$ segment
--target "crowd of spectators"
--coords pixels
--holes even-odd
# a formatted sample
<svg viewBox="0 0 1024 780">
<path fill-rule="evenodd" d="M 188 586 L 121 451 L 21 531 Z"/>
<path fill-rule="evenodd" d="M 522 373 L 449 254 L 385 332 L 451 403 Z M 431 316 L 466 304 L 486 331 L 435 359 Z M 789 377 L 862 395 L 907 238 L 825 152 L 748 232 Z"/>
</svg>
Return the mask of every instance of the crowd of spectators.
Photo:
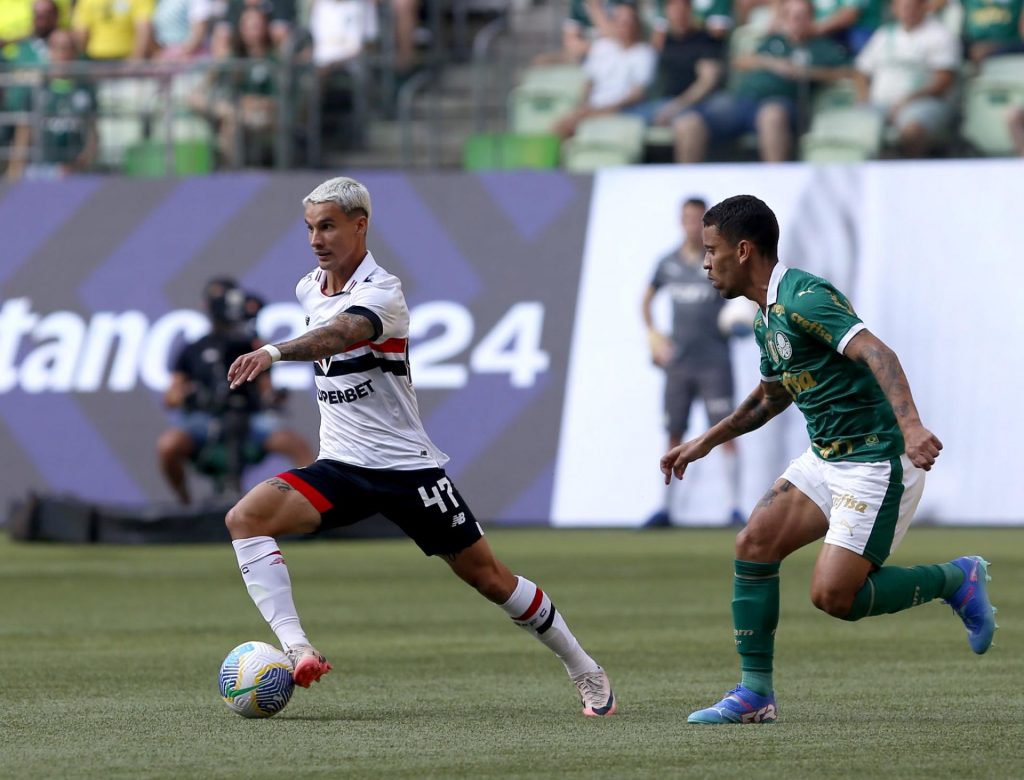
<svg viewBox="0 0 1024 780">
<path fill-rule="evenodd" d="M 103 84 L 170 70 L 202 69 L 207 79 L 186 99 L 189 106 L 212 124 L 219 160 L 226 165 L 256 163 L 267 158 L 265 148 L 273 135 L 277 84 L 274 67 L 286 58 L 292 63 L 312 65 L 325 74 L 351 67 L 371 42 L 380 43 L 380 13 L 388 14 L 394 41 L 388 41 L 392 67 L 400 78 L 416 68 L 421 0 L 0 0 L 0 109 L 8 117 L 0 122 L 0 171 L 13 179 L 32 167 L 61 172 L 88 165 L 95 157 L 96 90 Z M 37 147 L 32 166 L 25 165 L 26 145 L 34 139 L 27 115 L 41 110 L 45 126 L 64 128 L 59 132 L 43 129 L 43 141 L 57 134 L 64 138 L 58 157 L 46 142 Z M 241 132 L 246 138 L 244 161 L 235 142 Z"/>
<path fill-rule="evenodd" d="M 808 127 L 807 105 L 821 87 L 844 82 L 861 106 L 873 108 L 884 123 L 887 153 L 915 157 L 943 151 L 955 135 L 964 82 L 994 58 L 1024 54 L 1024 0 L 559 0 L 567 10 L 560 49 L 537 58 L 536 64 L 576 63 L 586 75 L 588 85 L 578 107 L 551 129 L 563 139 L 572 136 L 581 122 L 603 114 L 625 113 L 672 133 L 676 161 L 699 162 L 735 138 L 755 138 L 759 156 L 766 161 L 793 159 L 799 134 Z M 285 60 L 310 64 L 323 76 L 354 72 L 364 49 L 387 29 L 393 68 L 401 75 L 415 68 L 421 0 L 0 0 L 0 117 L 0 165 L 11 178 L 25 174 L 28 149 L 33 149 L 33 163 L 59 173 L 88 168 L 96 159 L 97 72 L 85 73 L 78 62 L 102 63 L 125 71 L 215 63 L 186 102 L 190 109 L 209 123 L 223 165 L 259 164 L 267 159 L 277 122 L 275 65 Z M 1024 155 L 1024 107 L 1007 110 L 1007 128 L 1019 153 Z M 46 68 L 44 80 L 11 78 L 11 74 L 41 73 Z M 391 22 L 381 25 L 382 11 Z"/>
<path fill-rule="evenodd" d="M 990 58 L 1024 54 L 1024 0 L 940 0 L 657 0 L 637 6 L 636 0 L 573 0 L 562 30 L 562 50 L 539 56 L 534 64 L 579 63 L 587 77 L 586 92 L 577 109 L 553 129 L 566 138 L 586 118 L 613 111 L 638 115 L 650 126 L 672 126 L 675 160 L 682 162 L 702 162 L 714 147 L 745 136 L 756 137 L 759 158 L 766 161 L 794 159 L 796 135 L 807 128 L 814 99 L 823 86 L 846 84 L 856 104 L 879 115 L 887 154 L 912 158 L 945 153 L 954 135 L 964 80 L 979 72 Z M 1006 122 L 1018 154 L 1024 155 L 1024 106 L 1008 110 Z M 627 36 L 624 19 L 637 28 Z"/>
</svg>

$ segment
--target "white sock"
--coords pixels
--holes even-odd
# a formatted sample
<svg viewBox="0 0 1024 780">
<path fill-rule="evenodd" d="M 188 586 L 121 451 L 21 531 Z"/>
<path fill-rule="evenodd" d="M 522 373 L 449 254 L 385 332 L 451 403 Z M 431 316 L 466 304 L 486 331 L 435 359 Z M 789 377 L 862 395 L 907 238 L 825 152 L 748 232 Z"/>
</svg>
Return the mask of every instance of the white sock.
<svg viewBox="0 0 1024 780">
<path fill-rule="evenodd" d="M 293 601 L 289 573 L 283 557 L 279 550 L 277 541 L 270 537 L 262 536 L 232 541 L 242 575 L 250 596 L 285 649 L 297 644 L 310 644 L 302 628 Z"/>
<path fill-rule="evenodd" d="M 517 586 L 512 595 L 501 607 L 517 624 L 532 634 L 562 661 L 571 677 L 598 669 L 599 665 L 584 651 L 547 595 L 534 582 L 517 575 Z"/>
</svg>

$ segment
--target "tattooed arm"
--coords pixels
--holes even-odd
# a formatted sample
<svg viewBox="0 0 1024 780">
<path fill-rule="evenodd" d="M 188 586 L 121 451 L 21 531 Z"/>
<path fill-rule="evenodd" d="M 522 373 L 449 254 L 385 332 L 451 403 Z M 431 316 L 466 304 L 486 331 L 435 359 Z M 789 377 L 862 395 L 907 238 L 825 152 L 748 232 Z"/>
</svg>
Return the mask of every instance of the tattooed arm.
<svg viewBox="0 0 1024 780">
<path fill-rule="evenodd" d="M 907 455 L 915 466 L 929 471 L 943 446 L 936 436 L 923 426 L 909 387 L 909 383 L 896 354 L 878 338 L 865 329 L 851 339 L 844 352 L 846 357 L 867 367 L 871 371 L 892 408 L 905 441 Z"/>
<path fill-rule="evenodd" d="M 280 360 L 299 361 L 310 361 L 322 359 L 340 353 L 353 344 L 373 338 L 375 334 L 374 326 L 368 318 L 361 315 L 343 312 L 334 318 L 328 325 L 314 329 L 297 338 L 274 346 L 280 353 Z M 235 359 L 229 369 L 227 377 L 233 389 L 254 379 L 269 368 L 273 361 L 269 352 L 262 348 Z"/>
<path fill-rule="evenodd" d="M 672 449 L 662 457 L 660 464 L 666 485 L 670 483 L 673 472 L 681 480 L 688 464 L 704 457 L 717 446 L 762 426 L 789 406 L 793 400 L 779 381 L 769 382 L 763 381 L 737 408 L 733 413 L 711 428 L 700 437 L 683 443 Z"/>
</svg>

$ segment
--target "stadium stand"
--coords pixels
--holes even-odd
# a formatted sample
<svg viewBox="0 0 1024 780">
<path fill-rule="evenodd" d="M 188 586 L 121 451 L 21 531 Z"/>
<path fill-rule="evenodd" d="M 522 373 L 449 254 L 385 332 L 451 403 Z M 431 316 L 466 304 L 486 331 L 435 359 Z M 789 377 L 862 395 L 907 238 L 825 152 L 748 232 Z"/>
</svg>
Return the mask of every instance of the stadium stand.
<svg viewBox="0 0 1024 780">
<path fill-rule="evenodd" d="M 385 3 L 329 9 L 335 38 L 309 32 L 311 23 L 326 11 L 311 0 L 271 12 L 273 50 L 255 60 L 234 53 L 218 61 L 209 56 L 217 29 L 240 17 L 245 3 L 224 4 L 164 0 L 156 4 L 160 31 L 141 54 L 138 36 L 151 37 L 151 10 L 145 1 L 134 7 L 135 28 L 117 31 L 115 48 L 128 59 L 77 59 L 72 68 L 75 78 L 92 84 L 95 96 L 93 119 L 99 148 L 87 166 L 92 171 L 140 175 L 197 174 L 234 167 L 433 167 L 487 170 L 553 166 L 552 141 L 545 137 L 580 103 L 587 87 L 587 73 L 576 63 L 537 65 L 538 55 L 560 48 L 563 22 L 584 7 L 565 0 L 458 0 L 424 3 L 416 19 L 414 67 L 408 68 L 409 50 L 397 51 L 396 24 L 407 30 L 406 5 Z M 29 146 L 13 144 L 18 127 L 42 128 L 60 122 L 45 98 L 56 75 L 46 53 L 48 31 L 32 26 L 29 14 L 20 14 L 0 49 L 0 168 L 10 176 L 63 176 L 62 169 L 44 165 L 43 134 L 22 132 Z M 967 57 L 960 71 L 953 130 L 930 156 L 983 156 L 1016 154 L 1010 128 L 1024 100 L 1023 41 L 1001 40 L 999 52 Z M 806 92 L 798 107 L 796 157 L 809 160 L 860 159 L 892 155 L 891 146 L 865 140 L 873 132 L 863 114 L 849 111 L 858 98 L 848 81 Z M 668 127 L 648 127 L 637 153 L 634 123 L 623 121 L 619 139 L 602 128 L 559 151 L 559 162 L 574 170 L 591 170 L 602 165 L 671 160 L 677 139 Z M 775 4 L 736 3 L 733 24 L 717 24 L 713 33 L 725 38 L 730 60 L 754 52 L 777 27 Z M 238 131 L 223 118 L 246 114 L 241 80 L 261 70 L 278 103 L 262 126 L 273 130 L 262 139 L 247 126 Z M 936 14 L 944 26 L 971 42 L 986 3 L 946 0 Z M 713 151 L 709 160 L 750 160 L 757 154 L 756 138 L 749 133 Z M 652 44 L 665 40 L 664 6 L 654 0 L 639 0 Z M 63 24 L 85 29 L 94 22 L 87 0 L 58 5 Z M 222 106 L 219 113 L 199 110 L 195 96 L 203 93 L 210 84 Z M 185 10 L 198 22 L 190 27 L 171 13 Z M 52 16 L 51 3 L 25 3 Z M 708 14 L 709 3 L 693 3 L 698 16 Z M 183 33 L 201 36 L 202 44 L 180 39 Z M 14 166 L 7 161 L 20 154 L 27 158 Z M 83 34 L 79 44 L 98 45 Z"/>
</svg>

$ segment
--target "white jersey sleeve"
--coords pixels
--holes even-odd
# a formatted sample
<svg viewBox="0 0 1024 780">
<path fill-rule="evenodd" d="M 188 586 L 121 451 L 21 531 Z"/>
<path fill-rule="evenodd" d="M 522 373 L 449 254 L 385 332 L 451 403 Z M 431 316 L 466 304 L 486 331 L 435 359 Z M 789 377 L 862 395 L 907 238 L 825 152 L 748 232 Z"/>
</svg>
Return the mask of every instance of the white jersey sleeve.
<svg viewBox="0 0 1024 780">
<path fill-rule="evenodd" d="M 349 305 L 346 311 L 361 314 L 369 319 L 374 326 L 374 339 L 408 338 L 409 316 L 400 280 L 389 274 L 376 274 L 368 279 L 366 284 L 357 285 L 352 291 Z"/>
</svg>

